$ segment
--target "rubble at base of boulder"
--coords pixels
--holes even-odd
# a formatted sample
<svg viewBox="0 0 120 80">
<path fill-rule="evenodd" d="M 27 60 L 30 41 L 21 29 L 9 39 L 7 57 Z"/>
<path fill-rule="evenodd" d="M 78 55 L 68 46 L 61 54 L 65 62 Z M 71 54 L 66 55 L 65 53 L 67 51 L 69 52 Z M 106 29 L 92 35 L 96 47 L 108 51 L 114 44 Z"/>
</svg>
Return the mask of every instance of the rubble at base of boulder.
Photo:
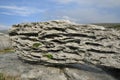
<svg viewBox="0 0 120 80">
<path fill-rule="evenodd" d="M 96 65 L 100 65 L 112 67 L 116 68 L 120 68 L 120 31 L 117 31 L 113 29 L 107 29 L 102 26 L 92 25 L 88 24 L 86 25 L 82 25 L 70 22 L 71 21 L 61 21 L 58 20 L 54 21 L 42 22 L 26 23 L 14 25 L 13 26 L 10 30 L 9 34 L 11 38 L 13 47 L 16 49 L 16 53 L 18 54 L 18 57 L 25 61 L 30 62 L 44 63 L 57 64 L 77 63 L 90 63 Z"/>
</svg>

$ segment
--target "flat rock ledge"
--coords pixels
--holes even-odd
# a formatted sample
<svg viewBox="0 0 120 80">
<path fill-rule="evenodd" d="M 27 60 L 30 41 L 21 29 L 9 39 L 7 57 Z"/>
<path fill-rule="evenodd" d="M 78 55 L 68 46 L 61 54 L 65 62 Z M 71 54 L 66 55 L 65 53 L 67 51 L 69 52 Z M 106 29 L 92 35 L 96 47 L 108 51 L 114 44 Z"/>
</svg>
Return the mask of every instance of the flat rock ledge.
<svg viewBox="0 0 120 80">
<path fill-rule="evenodd" d="M 92 25 L 88 24 L 88 25 L 77 24 L 69 21 L 65 21 L 55 20 L 57 21 L 40 22 L 28 23 L 24 23 L 15 25 L 10 29 L 9 34 L 11 38 L 13 47 L 15 48 L 19 58 L 25 61 L 29 62 L 47 64 L 63 64 L 78 63 L 85 64 L 83 63 L 88 63 L 96 65 L 100 65 L 110 67 L 116 68 L 120 69 L 120 31 L 117 31 L 113 29 L 107 29 L 102 26 Z"/>
<path fill-rule="evenodd" d="M 119 75 L 119 78 L 115 78 L 100 68 L 93 66 L 95 65 L 79 64 L 74 64 L 70 66 L 70 64 L 67 68 L 66 66 L 62 67 L 54 67 L 32 64 L 24 63 L 20 60 L 18 59 L 17 54 L 13 53 L 8 53 L 6 54 L 0 54 L 0 73 L 3 73 L 10 76 L 16 77 L 16 79 L 8 79 L 11 80 L 119 80 L 120 78 L 120 76 L 118 73 L 117 75 L 118 77 Z M 106 68 L 105 68 L 106 70 L 108 69 Z M 118 71 L 119 74 L 120 71 L 119 69 L 119 73 Z M 110 69 L 109 71 L 111 71 Z"/>
</svg>

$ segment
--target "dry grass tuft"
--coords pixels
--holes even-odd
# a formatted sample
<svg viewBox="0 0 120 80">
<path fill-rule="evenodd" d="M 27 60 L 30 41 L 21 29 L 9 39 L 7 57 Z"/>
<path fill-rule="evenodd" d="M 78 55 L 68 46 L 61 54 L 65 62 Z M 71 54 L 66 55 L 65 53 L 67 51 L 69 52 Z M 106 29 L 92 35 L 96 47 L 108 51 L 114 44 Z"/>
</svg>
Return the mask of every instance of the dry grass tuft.
<svg viewBox="0 0 120 80">
<path fill-rule="evenodd" d="M 0 80 L 21 80 L 19 76 L 12 76 L 2 73 L 0 73 Z"/>
<path fill-rule="evenodd" d="M 14 49 L 10 48 L 5 48 L 7 49 L 0 50 L 0 54 L 4 53 L 8 53 L 15 52 Z"/>
</svg>

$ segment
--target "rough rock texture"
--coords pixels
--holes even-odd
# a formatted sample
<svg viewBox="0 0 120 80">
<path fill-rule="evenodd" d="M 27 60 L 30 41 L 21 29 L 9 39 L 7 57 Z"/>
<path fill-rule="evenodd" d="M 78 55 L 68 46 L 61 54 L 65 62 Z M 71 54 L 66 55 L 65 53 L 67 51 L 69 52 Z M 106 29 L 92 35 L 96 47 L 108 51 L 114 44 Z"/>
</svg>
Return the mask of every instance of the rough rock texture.
<svg viewBox="0 0 120 80">
<path fill-rule="evenodd" d="M 0 33 L 0 50 L 11 48 L 11 42 L 9 36 L 6 34 Z"/>
<path fill-rule="evenodd" d="M 119 80 L 119 78 L 117 79 L 113 78 L 112 76 L 108 74 L 104 71 L 103 70 L 92 65 L 79 64 L 75 64 L 68 67 L 63 67 L 59 68 L 55 67 L 51 67 L 40 65 L 39 65 L 24 63 L 20 60 L 18 59 L 16 54 L 14 53 L 9 53 L 7 54 L 0 54 L 0 73 L 2 73 L 12 76 L 16 76 L 20 79 L 18 80 Z M 105 69 L 107 69 L 106 67 Z M 119 74 L 118 76 L 120 76 Z"/>
<path fill-rule="evenodd" d="M 78 63 L 89 63 L 97 65 L 101 65 L 113 67 L 118 68 L 120 68 L 120 31 L 118 31 L 111 29 L 105 29 L 105 28 L 101 26 L 89 25 L 82 25 L 74 23 L 67 21 L 50 21 L 48 22 L 44 22 L 28 23 L 13 25 L 9 33 L 13 42 L 13 45 L 16 49 L 16 53 L 18 53 L 19 58 L 20 58 L 25 61 L 32 62 L 36 62 L 46 64 L 44 63 L 57 64 Z"/>
</svg>

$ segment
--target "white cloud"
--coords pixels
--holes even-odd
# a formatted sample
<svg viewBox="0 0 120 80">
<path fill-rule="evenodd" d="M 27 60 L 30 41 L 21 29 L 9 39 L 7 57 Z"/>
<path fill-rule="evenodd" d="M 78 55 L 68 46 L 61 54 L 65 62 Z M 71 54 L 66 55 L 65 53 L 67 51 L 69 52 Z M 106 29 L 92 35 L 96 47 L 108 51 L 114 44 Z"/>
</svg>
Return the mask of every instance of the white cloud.
<svg viewBox="0 0 120 80">
<path fill-rule="evenodd" d="M 64 10 L 66 9 L 62 10 L 59 10 L 55 12 L 50 13 L 52 14 L 49 13 L 49 15 L 52 15 L 53 16 L 57 18 L 55 19 L 65 19 L 77 22 L 84 23 L 89 23 L 102 22 L 100 23 L 107 22 L 119 22 L 120 21 L 119 17 L 114 14 L 105 12 L 103 11 L 102 13 L 102 11 L 95 8 L 75 8 L 77 9 Z M 60 16 L 58 17 L 55 16 Z"/>
<path fill-rule="evenodd" d="M 100 23 L 105 22 L 120 22 L 120 19 L 118 15 L 119 11 L 119 9 L 117 13 L 116 9 L 120 8 L 120 0 L 52 0 L 55 2 L 63 6 L 63 8 L 62 8 L 55 12 L 52 12 L 51 15 L 58 16 L 59 16 L 59 18 L 67 19 L 71 19 L 70 20 L 82 23 L 87 23 L 102 22 Z M 115 9 L 115 12 L 112 12 L 112 10 L 114 11 Z M 68 6 L 67 8 L 64 7 Z M 71 4 L 71 6 L 68 5 Z"/>
<path fill-rule="evenodd" d="M 57 16 L 58 19 L 63 20 L 67 20 L 75 22 L 78 22 L 76 21 L 78 20 L 73 17 L 68 16 L 64 14 L 63 16 Z"/>
<path fill-rule="evenodd" d="M 77 0 L 52 0 L 59 3 L 65 4 L 76 1 Z"/>
<path fill-rule="evenodd" d="M 1 14 L 10 15 L 15 15 L 24 16 L 28 16 L 32 14 L 41 13 L 46 11 L 46 10 L 35 8 L 30 7 L 26 7 L 14 6 L 0 6 L 0 8 L 5 10 L 7 11 L 1 12 L 0 11 Z"/>
</svg>

